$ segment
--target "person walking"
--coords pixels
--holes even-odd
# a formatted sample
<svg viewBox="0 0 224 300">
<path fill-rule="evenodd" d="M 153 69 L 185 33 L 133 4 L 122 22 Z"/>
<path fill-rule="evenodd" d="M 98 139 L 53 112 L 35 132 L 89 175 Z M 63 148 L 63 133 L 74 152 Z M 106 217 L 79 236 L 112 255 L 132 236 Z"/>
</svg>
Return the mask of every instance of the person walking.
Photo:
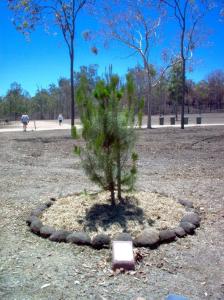
<svg viewBox="0 0 224 300">
<path fill-rule="evenodd" d="M 60 127 L 63 121 L 63 115 L 61 114 L 59 114 L 58 119 L 59 125 Z"/>
<path fill-rule="evenodd" d="M 23 125 L 23 131 L 26 132 L 28 123 L 29 123 L 29 116 L 27 114 L 23 114 L 21 117 L 21 122 Z"/>
</svg>

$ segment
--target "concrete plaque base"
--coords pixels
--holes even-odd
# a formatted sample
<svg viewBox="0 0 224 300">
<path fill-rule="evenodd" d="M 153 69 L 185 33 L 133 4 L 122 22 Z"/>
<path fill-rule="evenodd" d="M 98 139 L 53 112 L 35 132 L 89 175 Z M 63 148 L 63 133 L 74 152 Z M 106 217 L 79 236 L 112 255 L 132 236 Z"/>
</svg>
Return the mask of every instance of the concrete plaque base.
<svg viewBox="0 0 224 300">
<path fill-rule="evenodd" d="M 122 268 L 123 269 L 127 271 L 136 269 L 135 268 L 135 264 L 133 252 L 133 245 L 132 241 L 113 241 L 112 244 L 112 266 L 113 270 L 120 269 Z"/>
</svg>

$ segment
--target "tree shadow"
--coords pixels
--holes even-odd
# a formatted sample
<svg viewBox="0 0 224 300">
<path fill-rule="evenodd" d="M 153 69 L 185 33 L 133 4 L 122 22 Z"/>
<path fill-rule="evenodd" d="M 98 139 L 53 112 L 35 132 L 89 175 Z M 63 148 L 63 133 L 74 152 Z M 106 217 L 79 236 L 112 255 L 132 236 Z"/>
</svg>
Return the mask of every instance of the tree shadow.
<svg viewBox="0 0 224 300">
<path fill-rule="evenodd" d="M 145 220 L 144 215 L 142 208 L 138 207 L 136 201 L 131 200 L 126 198 L 123 202 L 113 206 L 109 204 L 96 204 L 91 207 L 86 213 L 85 219 L 83 221 L 84 230 L 97 231 L 97 227 L 101 227 L 105 230 L 109 228 L 111 225 L 116 224 L 120 225 L 123 229 L 123 231 L 128 231 L 128 221 L 137 221 L 141 226 Z"/>
</svg>

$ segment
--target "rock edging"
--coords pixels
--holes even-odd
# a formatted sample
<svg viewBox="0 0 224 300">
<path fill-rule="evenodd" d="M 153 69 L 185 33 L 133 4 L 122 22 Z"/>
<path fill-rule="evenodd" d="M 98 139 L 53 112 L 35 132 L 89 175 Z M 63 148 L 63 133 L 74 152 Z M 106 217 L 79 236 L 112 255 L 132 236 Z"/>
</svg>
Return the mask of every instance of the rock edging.
<svg viewBox="0 0 224 300">
<path fill-rule="evenodd" d="M 197 211 L 195 210 L 192 202 L 187 200 L 179 200 L 179 203 L 186 208 L 186 213 L 181 219 L 178 227 L 171 229 L 161 230 L 159 231 L 155 229 L 148 227 L 141 232 L 134 238 L 128 233 L 120 233 L 115 236 L 113 240 L 132 240 L 135 247 L 148 247 L 153 249 L 157 247 L 163 243 L 169 243 L 177 240 L 177 238 L 184 238 L 187 234 L 192 235 L 195 233 L 195 229 L 200 226 L 201 219 Z M 57 230 L 50 226 L 43 225 L 39 218 L 43 212 L 45 210 L 54 204 L 56 200 L 55 198 L 51 198 L 50 200 L 33 210 L 29 216 L 26 221 L 27 225 L 30 227 L 30 231 L 39 236 L 43 238 L 46 238 L 54 242 L 64 242 L 71 243 L 84 246 L 85 245 L 90 246 L 95 249 L 109 248 L 111 243 L 111 237 L 108 235 L 102 233 L 95 236 L 91 239 L 89 235 L 85 231 L 79 232 L 72 232 L 64 230 Z"/>
</svg>

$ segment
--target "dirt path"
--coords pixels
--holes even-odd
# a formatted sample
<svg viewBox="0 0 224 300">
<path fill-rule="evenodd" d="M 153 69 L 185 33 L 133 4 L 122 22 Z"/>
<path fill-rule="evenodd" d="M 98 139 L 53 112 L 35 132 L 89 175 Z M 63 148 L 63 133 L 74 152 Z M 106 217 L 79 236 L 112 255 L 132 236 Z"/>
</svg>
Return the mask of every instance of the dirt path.
<svg viewBox="0 0 224 300">
<path fill-rule="evenodd" d="M 197 125 L 196 122 L 197 114 L 191 114 L 185 116 L 188 117 L 188 124 L 184 126 L 187 128 L 189 127 L 214 126 L 224 126 L 224 113 L 207 113 L 201 115 L 202 119 L 202 125 Z M 57 120 L 31 120 L 28 125 L 27 131 L 41 131 L 52 130 L 71 129 L 71 124 L 70 126 L 71 121 L 69 119 L 65 119 L 60 127 Z M 152 124 L 153 128 L 165 128 L 167 127 L 180 128 L 180 116 L 177 120 L 175 125 L 170 125 L 170 117 L 173 117 L 173 115 L 165 115 L 164 118 L 164 125 L 159 125 L 159 116 L 152 116 Z M 22 125 L 20 121 L 16 121 L 11 123 L 8 125 L 0 125 L 0 133 L 9 132 L 18 132 L 22 131 Z M 142 128 L 146 128 L 147 120 L 144 116 Z M 80 119 L 75 120 L 76 127 L 80 128 Z"/>
<path fill-rule="evenodd" d="M 0 199 L 1 207 L 0 230 L 0 299 L 55 299 L 135 299 L 140 296 L 150 300 L 162 300 L 169 293 L 183 294 L 193 300 L 210 299 L 224 299 L 224 237 L 223 233 L 224 223 L 224 126 L 214 127 L 186 128 L 184 131 L 174 128 L 147 130 L 139 130 L 139 139 L 137 144 L 139 174 L 137 188 L 143 190 L 164 193 L 177 199 L 184 198 L 191 200 L 204 211 L 202 215 L 202 224 L 196 235 L 179 240 L 175 243 L 160 246 L 157 250 L 144 250 L 147 254 L 138 268 L 136 274 L 131 275 L 123 274 L 113 277 L 110 272 L 109 250 L 98 251 L 68 244 L 58 244 L 40 238 L 30 233 L 25 223 L 26 217 L 35 206 L 51 197 L 58 197 L 76 192 L 98 190 L 86 178 L 80 166 L 80 162 L 72 153 L 74 142 L 69 136 L 69 130 L 1 133 L 0 156 Z"/>
</svg>

